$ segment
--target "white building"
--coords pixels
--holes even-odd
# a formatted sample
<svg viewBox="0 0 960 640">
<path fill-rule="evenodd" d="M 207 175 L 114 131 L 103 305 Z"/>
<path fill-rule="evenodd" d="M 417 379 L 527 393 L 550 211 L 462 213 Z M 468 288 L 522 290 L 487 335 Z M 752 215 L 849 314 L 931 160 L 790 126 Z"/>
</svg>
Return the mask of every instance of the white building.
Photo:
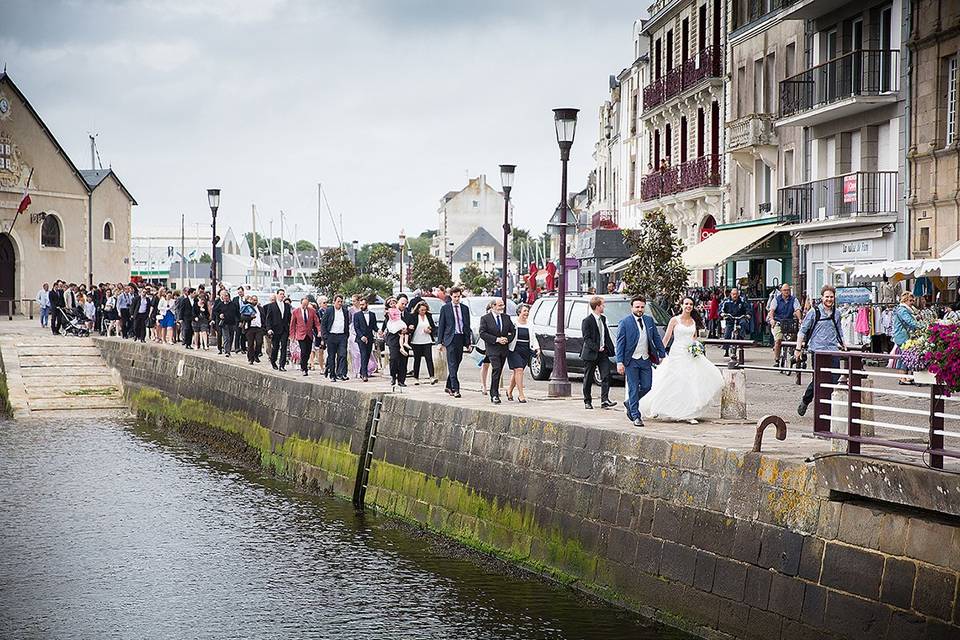
<svg viewBox="0 0 960 640">
<path fill-rule="evenodd" d="M 434 256 L 449 263 L 452 255 L 456 253 L 467 238 L 478 228 L 482 228 L 494 238 L 502 238 L 503 231 L 504 201 L 503 193 L 488 185 L 485 174 L 481 174 L 477 177 L 470 179 L 467 186 L 459 191 L 450 191 L 442 198 L 438 212 L 438 231 L 432 242 L 431 251 Z M 511 203 L 509 214 L 509 223 L 513 222 L 513 207 Z"/>
</svg>

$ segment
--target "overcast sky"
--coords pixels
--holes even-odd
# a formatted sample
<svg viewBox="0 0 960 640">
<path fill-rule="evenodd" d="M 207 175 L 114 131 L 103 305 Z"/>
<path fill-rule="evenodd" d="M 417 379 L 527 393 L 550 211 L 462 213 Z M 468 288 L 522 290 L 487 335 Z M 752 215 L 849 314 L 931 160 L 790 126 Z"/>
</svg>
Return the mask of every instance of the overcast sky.
<svg viewBox="0 0 960 640">
<path fill-rule="evenodd" d="M 649 2 L 552 0 L 339 0 L 150 0 L 108 1 L 0 0 L 0 60 L 79 167 L 89 168 L 88 130 L 97 132 L 102 165 L 112 165 L 140 205 L 134 208 L 134 233 L 172 224 L 184 212 L 188 225 L 210 222 L 205 192 L 211 185 L 223 188 L 219 218 L 240 231 L 249 230 L 251 203 L 278 230 L 280 209 L 303 238 L 317 239 L 317 182 L 322 182 L 334 212 L 342 216 L 345 240 L 395 240 L 402 227 L 411 235 L 436 226 L 439 198 L 481 171 L 499 189 L 498 163 L 518 164 L 514 195 L 517 225 L 541 230 L 559 200 L 560 165 L 550 109 L 569 106 L 582 109 L 570 170 L 570 191 L 583 187 L 592 162 L 592 146 L 598 135 L 597 110 L 608 94 L 608 77 L 632 62 L 631 22 L 645 12 Z"/>
</svg>

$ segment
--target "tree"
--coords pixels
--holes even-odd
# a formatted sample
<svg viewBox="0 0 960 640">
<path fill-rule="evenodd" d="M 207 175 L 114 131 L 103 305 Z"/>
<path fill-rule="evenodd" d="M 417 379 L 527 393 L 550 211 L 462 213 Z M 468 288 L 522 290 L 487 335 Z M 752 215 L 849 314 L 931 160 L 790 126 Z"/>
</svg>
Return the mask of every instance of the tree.
<svg viewBox="0 0 960 640">
<path fill-rule="evenodd" d="M 313 284 L 324 293 L 331 296 L 343 287 L 345 283 L 356 275 L 356 270 L 346 250 L 339 248 L 331 248 L 321 253 L 318 270 L 313 277 Z"/>
<path fill-rule="evenodd" d="M 269 242 L 267 238 L 258 233 L 257 236 L 257 244 L 259 255 L 265 255 L 271 252 L 276 255 L 281 253 L 281 238 L 275 237 Z M 244 239 L 251 254 L 253 253 L 253 235 L 251 231 L 244 234 Z M 289 253 L 293 252 L 294 245 L 285 240 L 282 243 L 282 247 Z M 307 243 L 312 249 L 316 248 L 308 241 L 302 240 L 297 242 L 297 250 L 301 252 L 300 243 Z"/>
<path fill-rule="evenodd" d="M 439 286 L 451 286 L 452 283 L 450 271 L 445 262 L 436 257 L 427 253 L 414 256 L 411 268 L 413 286 L 422 289 L 432 289 Z"/>
<path fill-rule="evenodd" d="M 307 240 L 302 239 L 295 242 L 297 252 L 312 252 L 316 251 L 316 246 L 311 242 Z"/>
<path fill-rule="evenodd" d="M 627 229 L 623 231 L 627 244 L 633 250 L 634 258 L 622 275 L 630 294 L 643 294 L 649 296 L 666 296 L 672 306 L 684 294 L 690 273 L 682 258 L 685 246 L 674 225 L 668 222 L 662 210 L 656 210 L 647 214 L 637 229 Z"/>
<path fill-rule="evenodd" d="M 371 248 L 368 254 L 365 272 L 376 277 L 386 279 L 391 279 L 395 277 L 393 269 L 397 258 L 397 253 L 390 245 L 383 243 L 376 243 Z"/>
<path fill-rule="evenodd" d="M 212 263 L 212 259 L 209 253 L 204 252 L 200 257 L 198 261 L 202 264 L 208 264 Z"/>
<path fill-rule="evenodd" d="M 362 296 L 370 302 L 377 296 L 387 298 L 392 293 L 393 287 L 393 280 L 379 277 L 369 274 L 358 274 L 344 283 L 342 287 L 342 294 L 349 296 L 358 294 Z"/>
<path fill-rule="evenodd" d="M 497 277 L 491 273 L 484 273 L 480 267 L 476 262 L 471 262 L 461 269 L 460 274 L 460 283 L 466 289 L 476 294 L 492 289 L 497 284 Z"/>
<path fill-rule="evenodd" d="M 437 230 L 426 230 L 416 237 L 408 238 L 406 242 L 408 250 L 415 256 L 431 253 L 430 252 L 433 237 L 437 235 Z"/>
<path fill-rule="evenodd" d="M 516 227 L 513 227 L 511 235 L 512 244 L 512 248 L 511 252 L 513 260 L 520 261 L 524 244 L 530 241 L 531 237 L 528 230 Z"/>
</svg>

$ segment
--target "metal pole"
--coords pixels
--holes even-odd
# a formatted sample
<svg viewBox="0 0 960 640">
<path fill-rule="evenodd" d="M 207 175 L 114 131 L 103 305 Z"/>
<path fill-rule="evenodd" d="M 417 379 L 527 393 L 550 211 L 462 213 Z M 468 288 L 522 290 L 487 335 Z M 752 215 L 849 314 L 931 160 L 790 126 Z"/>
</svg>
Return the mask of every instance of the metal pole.
<svg viewBox="0 0 960 640">
<path fill-rule="evenodd" d="M 256 224 L 256 211 L 255 204 L 252 204 L 252 226 L 253 270 L 253 280 L 252 282 L 253 286 L 259 288 L 258 257 L 257 235 Z"/>
<path fill-rule="evenodd" d="M 181 281 L 181 290 L 185 287 L 184 282 L 186 277 L 187 267 L 185 249 L 185 223 L 184 221 L 185 215 L 181 213 L 181 262 L 182 266 Z"/>
<path fill-rule="evenodd" d="M 217 208 L 211 208 L 212 218 L 212 237 L 211 272 L 211 295 L 216 297 L 217 291 L 217 278 L 216 245 L 216 222 Z"/>
<path fill-rule="evenodd" d="M 509 207 L 511 186 L 503 186 L 504 194 L 504 211 L 503 234 L 502 272 L 502 299 L 506 308 L 507 296 L 507 287 L 508 277 L 507 273 L 508 259 L 507 251 L 508 243 L 508 239 L 511 228 L 509 221 Z"/>
<path fill-rule="evenodd" d="M 564 331 L 565 321 L 566 270 L 565 266 L 566 248 L 567 198 L 567 165 L 569 157 L 569 148 L 563 148 L 561 152 L 562 169 L 561 208 L 562 219 L 560 229 L 558 265 L 559 282 L 558 293 L 556 334 L 554 343 L 554 365 L 548 387 L 548 397 L 571 397 L 571 385 L 568 377 L 566 355 L 566 340 Z"/>
</svg>

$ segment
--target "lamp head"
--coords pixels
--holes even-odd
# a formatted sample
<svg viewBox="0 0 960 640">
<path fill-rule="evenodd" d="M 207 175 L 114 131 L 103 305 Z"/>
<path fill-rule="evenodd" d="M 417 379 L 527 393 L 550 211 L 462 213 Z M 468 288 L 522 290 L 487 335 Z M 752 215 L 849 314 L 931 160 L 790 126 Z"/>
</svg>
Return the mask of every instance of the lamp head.
<svg viewBox="0 0 960 640">
<path fill-rule="evenodd" d="M 502 164 L 500 167 L 502 185 L 505 193 L 509 193 L 513 185 L 516 165 L 506 164 Z"/>
<path fill-rule="evenodd" d="M 569 150 L 574 140 L 578 113 L 579 109 L 569 108 L 554 109 L 555 125 L 558 144 L 562 150 Z"/>
<path fill-rule="evenodd" d="M 215 213 L 219 207 L 220 201 L 220 189 L 207 189 L 208 203 L 211 209 Z"/>
</svg>

